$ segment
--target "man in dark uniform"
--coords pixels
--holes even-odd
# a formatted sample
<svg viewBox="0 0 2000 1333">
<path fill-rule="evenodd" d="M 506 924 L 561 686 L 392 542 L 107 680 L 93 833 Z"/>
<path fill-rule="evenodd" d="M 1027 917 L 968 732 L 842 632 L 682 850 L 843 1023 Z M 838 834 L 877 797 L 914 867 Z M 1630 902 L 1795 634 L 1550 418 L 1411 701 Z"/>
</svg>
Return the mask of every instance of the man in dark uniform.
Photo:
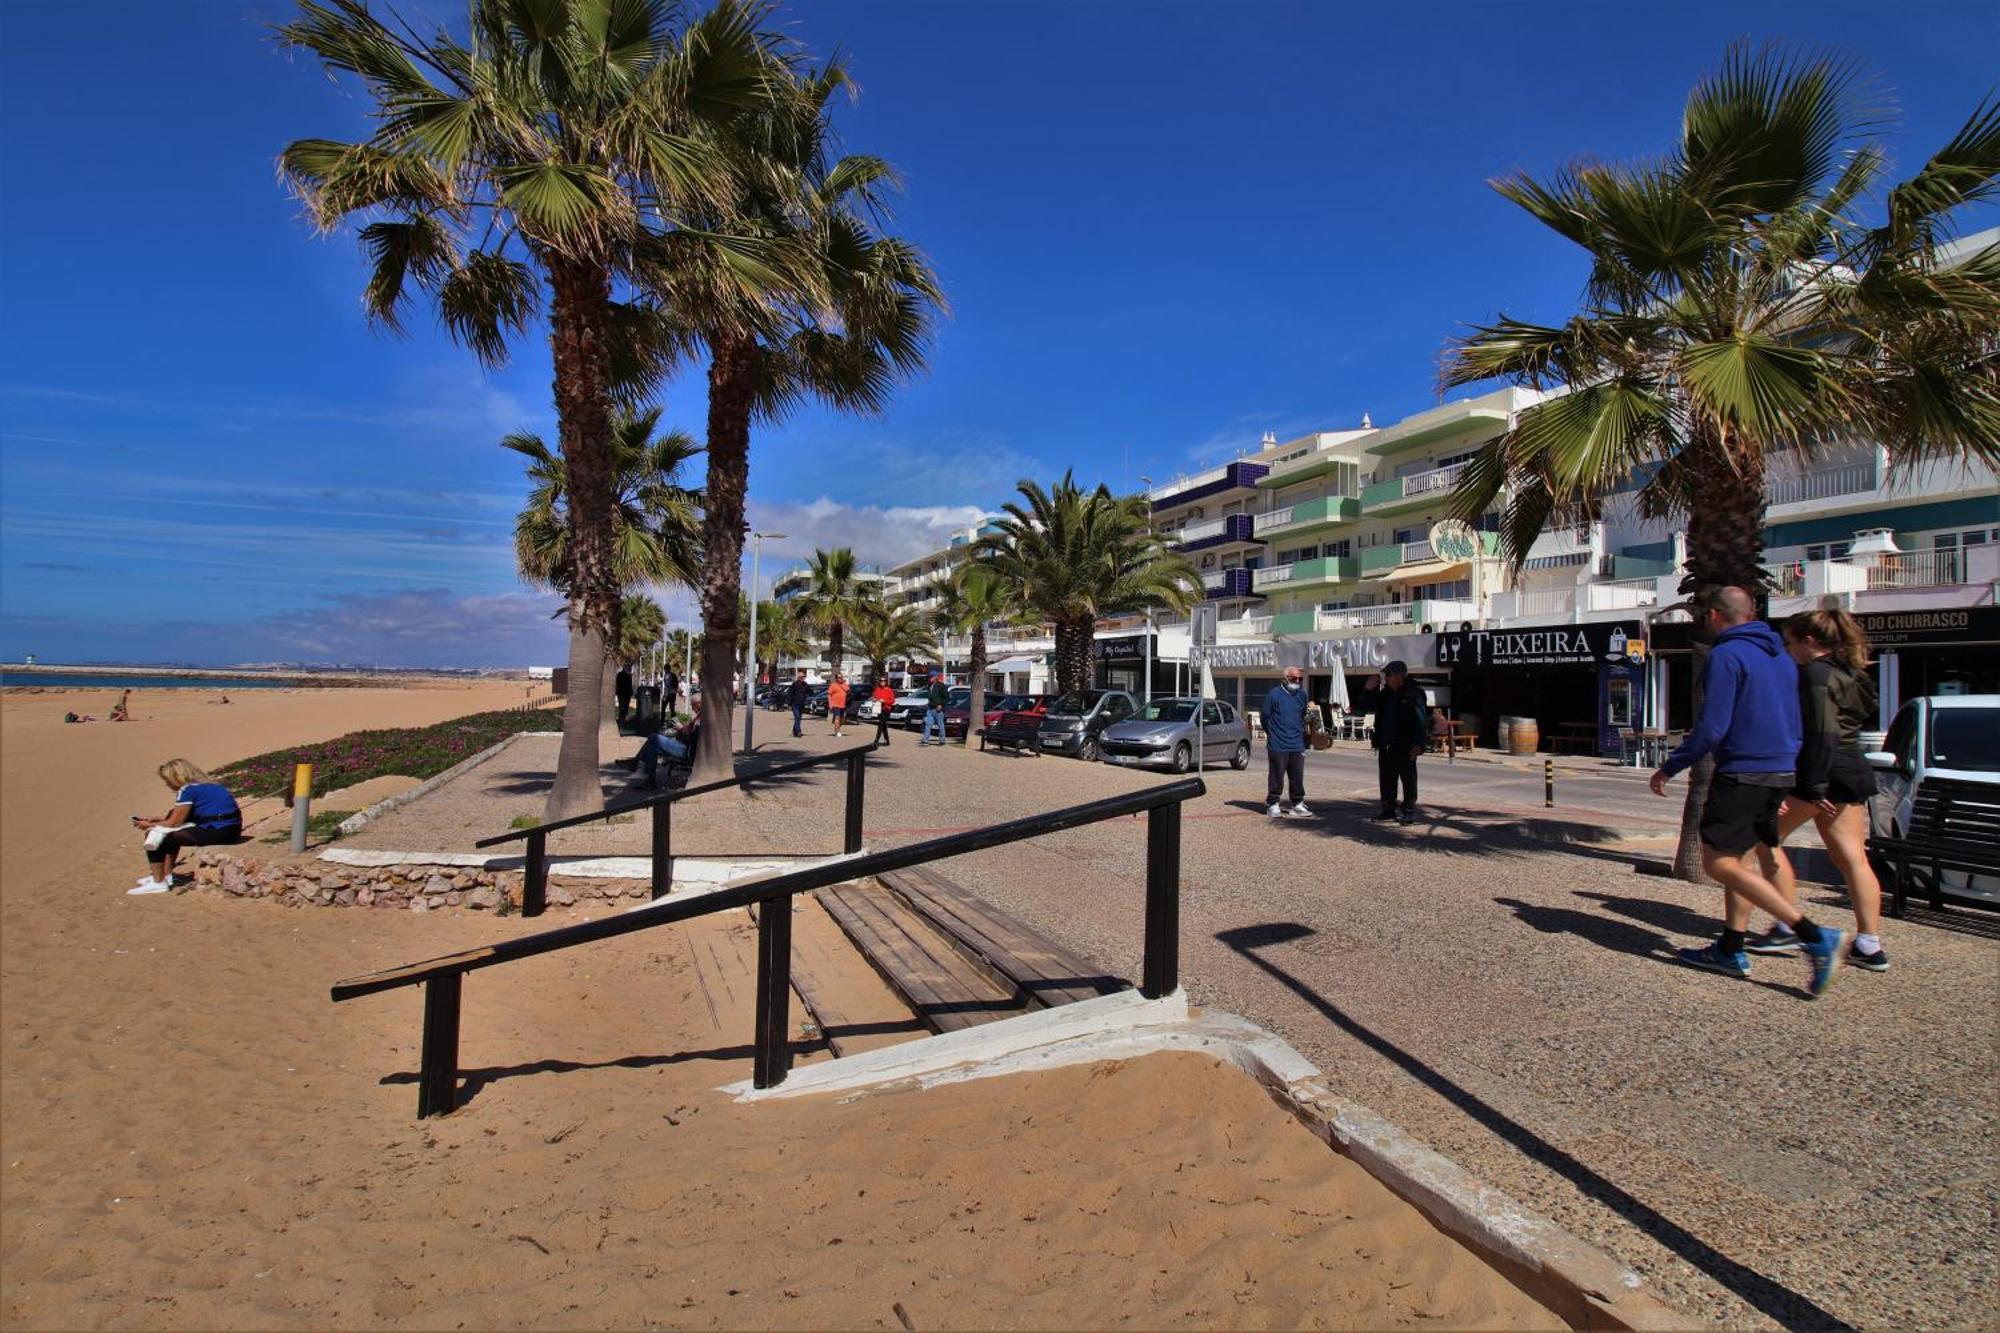
<svg viewBox="0 0 2000 1333">
<path fill-rule="evenodd" d="M 1381 807 L 1374 821 L 1397 819 L 1403 825 L 1413 824 L 1417 797 L 1417 761 L 1426 748 L 1429 731 L 1429 710 L 1422 691 L 1409 678 L 1406 663 L 1400 660 L 1387 663 L 1381 678 L 1374 719 L 1372 743 L 1378 755 Z M 1399 814 L 1396 793 L 1400 782 L 1402 800 Z"/>
</svg>

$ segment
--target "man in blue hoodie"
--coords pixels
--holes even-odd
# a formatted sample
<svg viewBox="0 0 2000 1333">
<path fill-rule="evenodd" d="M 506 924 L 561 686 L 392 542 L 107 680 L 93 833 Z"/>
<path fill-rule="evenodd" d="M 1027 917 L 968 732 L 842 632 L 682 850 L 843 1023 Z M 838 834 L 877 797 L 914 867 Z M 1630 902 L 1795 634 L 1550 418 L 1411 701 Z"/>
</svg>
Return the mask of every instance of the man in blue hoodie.
<svg viewBox="0 0 2000 1333">
<path fill-rule="evenodd" d="M 1261 721 L 1266 733 L 1268 770 L 1267 791 L 1267 814 L 1274 818 L 1289 814 L 1296 817 L 1309 817 L 1311 813 L 1304 802 L 1304 753 L 1306 749 L 1306 709 L 1310 706 L 1303 685 L 1303 671 L 1297 667 L 1288 667 L 1283 674 L 1283 682 L 1270 690 L 1264 700 Z M 1291 804 L 1289 811 L 1279 803 L 1288 785 Z"/>
<path fill-rule="evenodd" d="M 1828 988 L 1841 960 L 1846 932 L 1814 925 L 1766 880 L 1748 856 L 1759 844 L 1775 848 L 1779 844 L 1778 811 L 1792 785 L 1801 741 L 1797 670 L 1776 630 L 1755 618 L 1755 601 L 1742 587 L 1711 588 L 1696 604 L 1702 625 L 1715 640 L 1702 677 L 1703 703 L 1695 727 L 1650 780 L 1652 792 L 1663 797 L 1670 778 L 1711 754 L 1716 767 L 1700 825 L 1704 871 L 1725 887 L 1726 926 L 1716 943 L 1702 948 L 1677 951 L 1686 963 L 1740 977 L 1749 976 L 1742 899 L 1792 927 L 1811 966 L 1810 993 L 1816 998 Z"/>
</svg>

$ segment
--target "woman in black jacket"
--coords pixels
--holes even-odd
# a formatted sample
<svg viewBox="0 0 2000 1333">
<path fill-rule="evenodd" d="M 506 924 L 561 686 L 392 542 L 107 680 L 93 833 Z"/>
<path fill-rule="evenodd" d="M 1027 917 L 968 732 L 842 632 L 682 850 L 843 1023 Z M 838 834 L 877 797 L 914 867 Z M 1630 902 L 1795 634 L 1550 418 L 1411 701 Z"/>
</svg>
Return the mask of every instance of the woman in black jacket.
<svg viewBox="0 0 2000 1333">
<path fill-rule="evenodd" d="M 1829 856 L 1844 878 L 1858 926 L 1846 963 L 1872 971 L 1888 971 L 1889 963 L 1880 941 L 1880 886 L 1866 856 L 1870 798 L 1877 792 L 1875 773 L 1862 756 L 1858 733 L 1876 722 L 1877 691 L 1866 672 L 1870 660 L 1866 635 L 1846 611 L 1834 608 L 1794 615 L 1782 626 L 1787 648 L 1799 666 L 1802 743 L 1793 788 L 1779 814 L 1781 840 L 1809 822 L 1815 823 Z M 1796 875 L 1780 847 L 1762 851 L 1765 875 L 1790 902 L 1798 902 Z M 1745 944 L 1748 952 L 1769 954 L 1797 952 L 1798 938 L 1780 924 Z"/>
</svg>

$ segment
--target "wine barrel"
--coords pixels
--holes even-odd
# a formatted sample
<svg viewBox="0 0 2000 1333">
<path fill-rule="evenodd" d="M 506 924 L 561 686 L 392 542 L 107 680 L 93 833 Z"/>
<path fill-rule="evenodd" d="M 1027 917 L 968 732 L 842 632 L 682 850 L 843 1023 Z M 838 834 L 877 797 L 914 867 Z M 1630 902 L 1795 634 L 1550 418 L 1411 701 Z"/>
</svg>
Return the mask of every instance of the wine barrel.
<svg viewBox="0 0 2000 1333">
<path fill-rule="evenodd" d="M 1539 751 L 1540 743 L 1538 720 L 1530 717 L 1514 717 L 1502 720 L 1506 728 L 1508 753 L 1515 755 L 1533 755 Z"/>
</svg>

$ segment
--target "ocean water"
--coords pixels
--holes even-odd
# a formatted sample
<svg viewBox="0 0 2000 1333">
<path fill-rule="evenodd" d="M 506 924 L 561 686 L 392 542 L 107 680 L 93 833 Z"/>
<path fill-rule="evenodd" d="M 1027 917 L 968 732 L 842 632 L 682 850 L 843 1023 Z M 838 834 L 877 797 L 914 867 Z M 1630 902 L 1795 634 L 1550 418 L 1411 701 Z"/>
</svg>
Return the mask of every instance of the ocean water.
<svg viewBox="0 0 2000 1333">
<path fill-rule="evenodd" d="M 199 677 L 163 674 L 105 674 L 13 670 L 0 672 L 0 687 L 31 686 L 98 689 L 113 692 L 129 689 L 191 688 L 218 691 L 293 687 L 298 682 L 292 679 L 274 678 Z"/>
</svg>

